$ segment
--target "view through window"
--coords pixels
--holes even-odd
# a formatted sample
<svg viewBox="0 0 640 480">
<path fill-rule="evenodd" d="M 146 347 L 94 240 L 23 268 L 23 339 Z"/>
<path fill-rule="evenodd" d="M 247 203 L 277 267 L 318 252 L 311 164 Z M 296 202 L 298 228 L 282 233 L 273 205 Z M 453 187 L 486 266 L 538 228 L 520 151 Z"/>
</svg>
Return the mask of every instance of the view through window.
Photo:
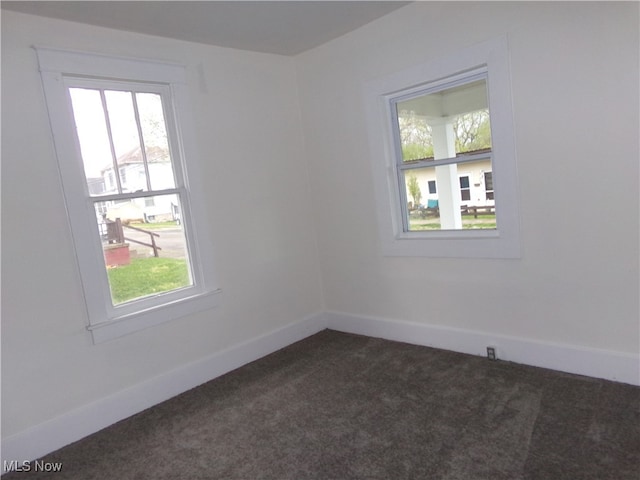
<svg viewBox="0 0 640 480">
<path fill-rule="evenodd" d="M 432 230 L 497 229 L 492 176 L 492 150 L 490 116 L 488 104 L 486 77 L 480 73 L 468 78 L 421 90 L 392 100 L 396 145 L 397 168 L 405 232 Z"/>
<path fill-rule="evenodd" d="M 126 88 L 118 89 L 89 86 L 69 86 L 77 135 L 79 142 L 89 198 L 93 205 L 97 227 L 94 232 L 100 236 L 113 306 L 127 302 L 184 288 L 193 284 L 181 210 L 181 195 L 176 183 L 175 164 L 172 157 L 162 91 L 148 91 L 155 89 Z"/>
</svg>

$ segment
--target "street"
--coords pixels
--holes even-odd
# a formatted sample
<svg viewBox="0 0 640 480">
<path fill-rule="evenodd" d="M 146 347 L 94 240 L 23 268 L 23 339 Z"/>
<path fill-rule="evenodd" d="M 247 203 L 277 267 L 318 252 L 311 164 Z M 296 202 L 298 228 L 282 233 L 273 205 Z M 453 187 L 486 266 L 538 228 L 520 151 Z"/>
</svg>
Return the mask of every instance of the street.
<svg viewBox="0 0 640 480">
<path fill-rule="evenodd" d="M 157 246 L 161 248 L 158 252 L 159 257 L 166 258 L 174 258 L 185 259 L 185 244 L 183 230 L 179 227 L 168 227 L 170 228 L 148 230 L 160 236 L 154 237 Z M 136 243 L 130 240 L 135 240 L 149 244 L 151 243 L 149 234 L 128 228 L 123 226 L 125 239 L 130 245 L 130 250 L 132 257 L 144 258 L 153 256 L 153 248 Z"/>
</svg>

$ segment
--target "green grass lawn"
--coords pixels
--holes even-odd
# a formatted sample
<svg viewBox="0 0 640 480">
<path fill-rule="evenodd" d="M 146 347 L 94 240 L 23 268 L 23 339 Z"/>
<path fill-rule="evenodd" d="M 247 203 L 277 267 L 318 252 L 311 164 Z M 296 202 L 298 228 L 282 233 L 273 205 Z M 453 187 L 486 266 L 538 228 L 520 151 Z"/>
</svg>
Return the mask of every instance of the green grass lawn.
<svg viewBox="0 0 640 480">
<path fill-rule="evenodd" d="M 410 231 L 429 230 L 437 230 L 441 229 L 441 225 L 439 219 L 430 219 L 426 220 L 420 219 L 410 219 Z M 471 219 L 463 217 L 462 224 L 463 229 L 495 229 L 496 227 L 495 216 L 492 222 L 490 218 L 483 221 L 478 219 L 475 222 L 472 216 Z"/>
<path fill-rule="evenodd" d="M 144 223 L 131 223 L 130 225 L 133 227 L 140 228 L 146 230 L 154 230 L 179 227 L 180 225 L 175 221 L 168 221 L 166 222 Z"/>
<path fill-rule="evenodd" d="M 189 286 L 190 282 L 188 268 L 185 260 L 168 258 L 133 259 L 129 265 L 108 269 L 108 274 L 113 302 L 116 305 L 134 299 L 154 294 L 166 292 Z"/>
<path fill-rule="evenodd" d="M 496 218 L 495 214 L 480 214 L 477 219 L 472 216 L 474 215 L 462 215 L 462 229 L 496 229 Z M 441 230 L 440 217 L 430 217 L 422 218 L 418 216 L 410 216 L 409 220 L 410 226 L 410 231 L 433 230 Z"/>
</svg>

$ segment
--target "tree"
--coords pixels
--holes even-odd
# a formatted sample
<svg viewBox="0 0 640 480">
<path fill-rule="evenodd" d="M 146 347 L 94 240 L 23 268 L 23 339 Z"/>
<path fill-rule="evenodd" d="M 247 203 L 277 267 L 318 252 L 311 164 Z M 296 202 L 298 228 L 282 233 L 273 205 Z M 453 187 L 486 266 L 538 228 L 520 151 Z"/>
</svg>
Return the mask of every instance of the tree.
<svg viewBox="0 0 640 480">
<path fill-rule="evenodd" d="M 140 113 L 140 120 L 144 141 L 145 147 L 158 147 L 168 152 L 169 148 L 167 138 L 167 134 L 163 109 L 162 102 L 160 95 L 153 93 L 136 93 L 136 99 Z"/>
<path fill-rule="evenodd" d="M 413 199 L 414 205 L 416 207 L 421 204 L 421 192 L 419 184 L 416 176 L 412 172 L 409 176 L 407 184 L 408 189 L 410 194 Z"/>
<path fill-rule="evenodd" d="M 401 110 L 398 115 L 398 120 L 402 150 L 403 161 L 410 161 L 433 157 L 433 148 L 431 128 L 427 123 L 425 119 L 417 115 L 415 111 Z"/>
<path fill-rule="evenodd" d="M 487 148 L 491 148 L 491 137 L 489 115 L 488 110 L 479 110 L 479 111 L 467 113 L 458 116 L 453 124 L 455 136 L 456 152 L 460 153 L 465 152 L 470 152 Z"/>
<path fill-rule="evenodd" d="M 427 118 L 419 115 L 413 110 L 400 110 L 398 114 L 398 123 L 402 152 L 402 158 L 404 162 L 426 159 L 432 159 L 434 155 L 432 132 L 431 126 L 427 123 Z M 456 152 L 460 153 L 471 152 L 484 149 L 491 148 L 491 139 L 489 111 L 485 109 L 458 115 L 453 122 Z"/>
</svg>

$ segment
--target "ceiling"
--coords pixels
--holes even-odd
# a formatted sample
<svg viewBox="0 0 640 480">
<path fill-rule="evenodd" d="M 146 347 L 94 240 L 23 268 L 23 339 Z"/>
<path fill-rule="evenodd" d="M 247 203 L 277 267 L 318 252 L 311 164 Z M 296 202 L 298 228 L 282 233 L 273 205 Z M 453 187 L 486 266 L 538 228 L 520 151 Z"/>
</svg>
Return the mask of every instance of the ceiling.
<svg viewBox="0 0 640 480">
<path fill-rule="evenodd" d="M 389 13 L 409 3 L 398 1 L 39 1 L 2 1 L 1 8 L 5 9 L 121 30 L 239 49 L 286 55 L 294 55 L 327 42 Z"/>
</svg>

